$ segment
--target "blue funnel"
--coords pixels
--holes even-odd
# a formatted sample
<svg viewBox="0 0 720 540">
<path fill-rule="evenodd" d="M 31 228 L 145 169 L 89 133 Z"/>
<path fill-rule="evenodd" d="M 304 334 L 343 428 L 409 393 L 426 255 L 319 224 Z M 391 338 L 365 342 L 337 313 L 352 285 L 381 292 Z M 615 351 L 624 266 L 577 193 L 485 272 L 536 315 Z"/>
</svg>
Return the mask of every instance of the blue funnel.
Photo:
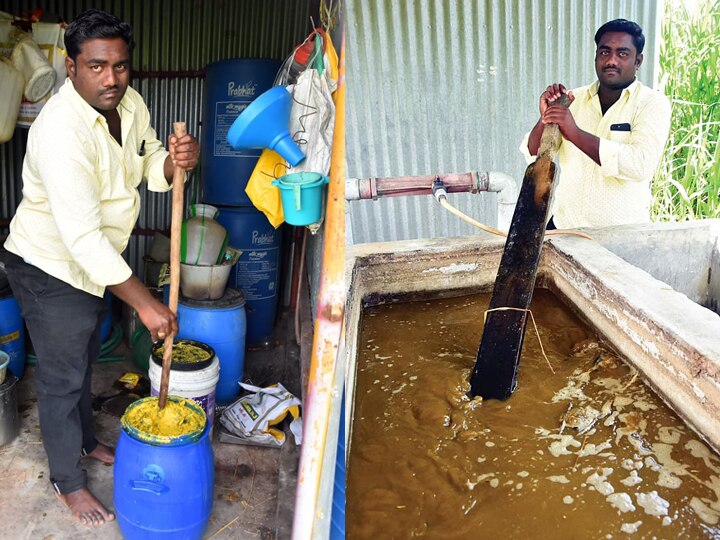
<svg viewBox="0 0 720 540">
<path fill-rule="evenodd" d="M 233 149 L 268 148 L 276 151 L 294 167 L 306 157 L 292 139 L 289 133 L 288 126 L 292 101 L 292 97 L 284 86 L 276 86 L 265 92 L 257 98 L 236 118 L 227 134 L 227 141 Z"/>
</svg>

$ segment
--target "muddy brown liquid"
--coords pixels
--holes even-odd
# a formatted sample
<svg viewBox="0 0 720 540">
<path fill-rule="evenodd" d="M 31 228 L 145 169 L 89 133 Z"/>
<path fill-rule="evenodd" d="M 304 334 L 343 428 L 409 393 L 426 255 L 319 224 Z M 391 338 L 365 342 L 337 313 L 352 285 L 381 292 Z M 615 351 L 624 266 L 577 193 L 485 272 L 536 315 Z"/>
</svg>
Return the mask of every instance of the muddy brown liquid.
<svg viewBox="0 0 720 540">
<path fill-rule="evenodd" d="M 720 538 L 720 459 L 644 384 L 638 374 L 597 341 L 596 336 L 548 291 L 536 290 L 531 309 L 554 374 L 543 357 L 531 320 L 527 326 L 516 393 L 506 402 L 470 400 L 466 394 L 482 331 L 483 313 L 489 307 L 489 294 L 373 307 L 364 310 L 360 334 L 355 401 L 347 479 L 346 528 L 347 539 L 395 539 L 420 537 L 443 539 L 525 538 L 534 539 L 687 538 Z"/>
</svg>

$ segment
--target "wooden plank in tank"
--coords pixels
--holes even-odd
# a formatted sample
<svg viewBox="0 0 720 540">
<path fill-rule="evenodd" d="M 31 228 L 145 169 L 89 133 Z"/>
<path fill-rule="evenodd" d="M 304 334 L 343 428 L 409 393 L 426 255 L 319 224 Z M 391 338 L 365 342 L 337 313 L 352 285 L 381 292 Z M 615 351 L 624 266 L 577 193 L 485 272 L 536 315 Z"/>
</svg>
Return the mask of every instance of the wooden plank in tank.
<svg viewBox="0 0 720 540">
<path fill-rule="evenodd" d="M 531 302 L 545 231 L 556 171 L 556 167 L 553 161 L 561 140 L 559 128 L 556 124 L 547 124 L 543 132 L 537 160 L 527 167 L 509 231 L 494 287 L 490 309 L 487 314 L 482 337 L 470 383 L 472 396 L 481 396 L 485 399 L 507 399 L 515 390 L 517 383 L 517 373 L 528 314 L 527 310 Z M 554 103 L 569 106 L 569 98 L 564 94 Z"/>
</svg>

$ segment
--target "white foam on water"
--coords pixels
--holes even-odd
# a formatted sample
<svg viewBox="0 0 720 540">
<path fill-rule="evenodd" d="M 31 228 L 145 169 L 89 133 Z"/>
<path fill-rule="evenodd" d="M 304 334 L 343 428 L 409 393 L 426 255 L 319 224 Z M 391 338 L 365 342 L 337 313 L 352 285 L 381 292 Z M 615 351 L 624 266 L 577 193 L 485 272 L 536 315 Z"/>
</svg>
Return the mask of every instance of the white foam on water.
<svg viewBox="0 0 720 540">
<path fill-rule="evenodd" d="M 679 443 L 682 432 L 678 429 L 674 427 L 658 427 L 658 439 L 661 443 L 670 444 L 675 444 Z"/>
<path fill-rule="evenodd" d="M 574 501 L 573 497 L 568 495 L 563 497 L 563 502 L 568 505 L 573 503 Z"/>
<path fill-rule="evenodd" d="M 595 472 L 589 476 L 586 480 L 587 484 L 591 485 L 593 487 L 600 493 L 603 495 L 611 495 L 614 491 L 614 487 L 607 481 L 607 477 L 614 471 L 610 468 L 603 469 L 603 474 L 599 474 Z"/>
<path fill-rule="evenodd" d="M 720 520 L 720 512 L 714 510 L 697 497 L 693 497 L 690 502 L 689 505 L 703 522 L 710 525 L 717 525 Z"/>
<path fill-rule="evenodd" d="M 656 516 L 664 516 L 668 514 L 669 502 L 658 495 L 657 491 L 654 490 L 648 493 L 637 493 L 636 497 L 638 505 L 644 508 L 646 514 Z"/>
<path fill-rule="evenodd" d="M 640 520 L 633 523 L 626 523 L 622 524 L 621 529 L 621 531 L 625 533 L 632 534 L 638 531 L 640 526 L 642 525 L 642 520 L 641 522 Z"/>
<path fill-rule="evenodd" d="M 636 470 L 631 470 L 629 476 L 619 481 L 623 484 L 629 487 L 639 484 L 643 481 L 638 475 Z"/>
<path fill-rule="evenodd" d="M 663 468 L 659 471 L 659 475 L 657 483 L 659 486 L 666 487 L 672 489 L 676 489 L 680 487 L 682 483 L 681 479 L 670 472 Z"/>
<path fill-rule="evenodd" d="M 573 453 L 568 450 L 568 446 L 579 447 L 583 445 L 570 435 L 551 435 L 549 438 L 557 439 L 548 447 L 549 452 L 556 458 L 562 455 L 569 455 Z"/>
<path fill-rule="evenodd" d="M 564 484 L 566 484 L 570 482 L 570 480 L 564 475 L 554 475 L 556 476 L 551 476 L 547 477 L 547 479 L 553 482 Z"/>
<path fill-rule="evenodd" d="M 619 492 L 621 493 L 614 493 L 607 496 L 606 499 L 611 505 L 623 513 L 630 511 L 635 511 L 636 507 L 633 505 L 631 497 L 626 493 Z"/>
<path fill-rule="evenodd" d="M 707 467 L 715 472 L 720 473 L 720 468 L 712 463 L 720 464 L 720 460 L 716 456 L 712 454 L 708 447 L 698 440 L 690 440 L 685 444 L 685 448 L 689 450 L 694 457 L 702 459 Z"/>
<path fill-rule="evenodd" d="M 555 403 L 562 401 L 570 401 L 577 400 L 584 401 L 589 398 L 584 393 L 581 387 L 576 386 L 576 382 L 570 378 L 567 385 L 563 388 L 557 391 L 552 398 L 552 402 Z"/>
<path fill-rule="evenodd" d="M 592 455 L 596 455 L 603 451 L 613 447 L 609 440 L 599 444 L 587 443 L 578 454 L 579 457 L 584 457 Z"/>
</svg>

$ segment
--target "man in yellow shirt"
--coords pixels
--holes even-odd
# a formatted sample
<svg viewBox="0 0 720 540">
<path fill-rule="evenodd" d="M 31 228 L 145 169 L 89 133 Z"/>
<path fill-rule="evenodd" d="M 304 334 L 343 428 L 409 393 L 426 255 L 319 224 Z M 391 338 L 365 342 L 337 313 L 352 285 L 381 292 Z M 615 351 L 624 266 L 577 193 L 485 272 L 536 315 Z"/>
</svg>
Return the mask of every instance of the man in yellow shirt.
<svg viewBox="0 0 720 540">
<path fill-rule="evenodd" d="M 82 455 L 109 464 L 114 461 L 114 450 L 95 439 L 90 389 L 91 363 L 97 359 L 100 349 L 99 330 L 105 311 L 103 297 L 106 287 L 135 309 L 154 340 L 178 331 L 176 317 L 167 307 L 152 297 L 122 257 L 139 212 L 140 200 L 137 187 L 144 177 L 152 191 L 169 191 L 175 164 L 189 170 L 197 164 L 200 147 L 193 136 L 169 137 L 167 153 L 150 125 L 150 115 L 140 95 L 128 85 L 130 75 L 131 27 L 105 11 L 87 10 L 72 21 L 65 33 L 68 79 L 58 93 L 50 99 L 30 129 L 23 169 L 23 198 L 12 221 L 6 245 L 6 268 L 10 285 L 20 305 L 38 358 L 35 374 L 42 439 L 48 456 L 51 484 L 77 520 L 95 526 L 115 518 L 86 487 L 86 474 L 79 463 Z"/>
<path fill-rule="evenodd" d="M 642 62 L 645 39 L 639 24 L 622 19 L 616 19 L 601 26 L 595 34 L 596 49 L 595 66 L 598 79 L 595 83 L 569 92 L 559 83 L 548 86 L 540 98 L 540 118 L 519 148 L 530 164 L 536 157 L 544 125 L 548 123 L 558 123 L 564 139 L 558 152 L 559 173 L 548 228 L 599 227 L 650 222 L 651 182 L 669 133 L 671 110 L 669 100 L 659 92 L 649 89 L 636 80 L 636 73 Z M 551 103 L 566 92 L 572 102 L 568 109 Z"/>
</svg>

